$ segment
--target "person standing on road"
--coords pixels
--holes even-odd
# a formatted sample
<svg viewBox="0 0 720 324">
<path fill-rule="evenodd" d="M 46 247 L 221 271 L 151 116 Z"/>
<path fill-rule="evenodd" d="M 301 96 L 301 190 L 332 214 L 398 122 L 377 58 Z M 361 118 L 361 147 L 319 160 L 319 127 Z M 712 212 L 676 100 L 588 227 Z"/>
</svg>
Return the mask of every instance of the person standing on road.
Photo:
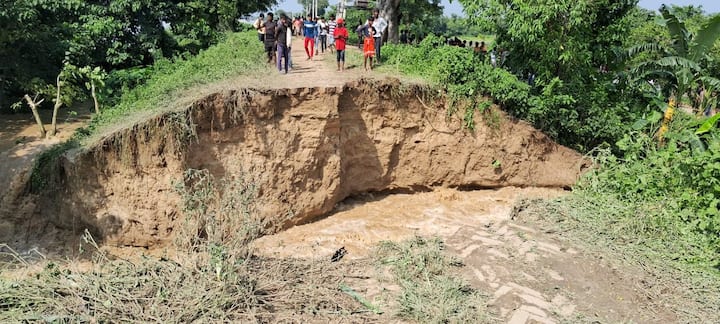
<svg viewBox="0 0 720 324">
<path fill-rule="evenodd" d="M 320 45 L 320 49 L 321 53 L 324 53 L 327 47 L 328 26 L 323 17 L 320 17 L 318 21 L 319 35 Z"/>
<path fill-rule="evenodd" d="M 265 35 L 264 40 L 265 50 L 267 54 L 268 58 L 267 63 L 271 63 L 276 59 L 275 54 L 276 46 L 276 42 L 275 33 L 277 25 L 274 20 L 273 13 L 267 13 L 267 19 L 265 23 Z"/>
<path fill-rule="evenodd" d="M 312 60 L 314 54 L 316 30 L 316 25 L 312 18 L 309 14 L 304 22 L 303 27 L 303 33 L 305 37 L 304 40 L 304 46 L 307 56 L 307 60 Z"/>
<path fill-rule="evenodd" d="M 364 30 L 364 41 L 363 49 L 364 59 L 364 67 L 366 71 L 373 69 L 373 58 L 376 52 L 375 48 L 375 44 L 374 37 L 377 33 L 375 29 L 372 24 L 374 19 L 372 17 L 368 20 L 370 22 Z M 368 65 L 368 59 L 370 64 Z"/>
<path fill-rule="evenodd" d="M 385 30 L 388 25 L 387 21 L 382 17 L 379 16 L 379 11 L 376 7 L 373 11 L 373 15 L 374 21 L 372 24 L 375 30 L 374 42 L 375 52 L 375 56 L 376 64 L 380 64 L 381 60 L 381 54 L 382 38 L 384 34 Z"/>
<path fill-rule="evenodd" d="M 264 35 L 265 31 L 264 24 L 264 19 L 265 17 L 263 13 L 261 13 L 256 21 L 254 22 L 253 27 L 257 30 L 258 34 L 258 38 L 260 42 L 264 42 Z"/>
<path fill-rule="evenodd" d="M 363 35 L 365 26 L 362 21 L 363 20 L 359 20 L 359 22 L 355 30 L 355 31 L 358 36 L 358 43 L 357 45 L 359 49 L 362 49 L 363 45 Z"/>
<path fill-rule="evenodd" d="M 334 15 L 330 15 L 330 19 L 327 23 L 328 27 L 328 47 L 331 54 L 334 52 L 336 46 L 335 45 L 334 32 L 338 25 L 338 23 L 337 23 Z"/>
<path fill-rule="evenodd" d="M 345 63 L 345 55 L 346 43 L 349 37 L 348 32 L 344 25 L 344 21 L 341 17 L 337 21 L 337 27 L 333 31 L 333 37 L 335 41 L 335 45 L 337 50 L 336 57 L 337 57 L 338 71 L 344 71 Z"/>
<path fill-rule="evenodd" d="M 287 36 L 290 31 L 291 34 L 291 27 L 290 27 L 285 14 L 282 14 L 275 30 L 274 36 L 277 41 L 277 67 L 280 72 L 282 72 L 283 63 L 284 61 L 284 71 L 287 75 L 289 68 L 290 64 L 289 59 L 289 48 L 287 42 Z"/>
</svg>

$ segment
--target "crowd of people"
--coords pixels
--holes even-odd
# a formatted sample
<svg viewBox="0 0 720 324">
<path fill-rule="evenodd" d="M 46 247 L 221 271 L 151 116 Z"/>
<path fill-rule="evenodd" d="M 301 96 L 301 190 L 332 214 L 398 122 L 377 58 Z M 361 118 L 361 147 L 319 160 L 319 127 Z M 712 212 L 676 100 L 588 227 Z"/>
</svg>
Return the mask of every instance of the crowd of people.
<svg viewBox="0 0 720 324">
<path fill-rule="evenodd" d="M 291 49 L 293 36 L 304 38 L 303 46 L 308 60 L 312 60 L 317 55 L 323 54 L 328 51 L 336 56 L 337 66 L 338 71 L 345 71 L 345 53 L 349 36 L 344 19 L 331 15 L 327 21 L 322 17 L 295 17 L 291 19 L 282 13 L 277 21 L 272 12 L 265 14 L 260 14 L 259 18 L 254 22 L 253 27 L 257 30 L 259 40 L 264 43 L 268 63 L 274 63 L 281 73 L 289 73 L 292 69 Z M 379 16 L 379 12 L 376 8 L 366 22 L 359 24 L 355 31 L 360 37 L 364 59 L 364 66 L 366 70 L 372 70 L 373 66 L 379 63 L 382 44 L 382 36 L 388 25 L 385 19 Z"/>
</svg>

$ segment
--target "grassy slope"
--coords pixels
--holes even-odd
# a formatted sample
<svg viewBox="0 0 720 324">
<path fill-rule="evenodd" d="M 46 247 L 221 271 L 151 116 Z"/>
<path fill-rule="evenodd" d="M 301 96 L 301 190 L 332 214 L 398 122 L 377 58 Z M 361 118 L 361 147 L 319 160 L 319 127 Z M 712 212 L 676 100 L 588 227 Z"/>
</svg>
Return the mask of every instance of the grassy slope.
<svg viewBox="0 0 720 324">
<path fill-rule="evenodd" d="M 152 75 L 146 83 L 123 94 L 119 103 L 115 106 L 104 110 L 101 115 L 96 117 L 87 128 L 86 134 L 101 135 L 116 129 L 126 127 L 142 119 L 160 112 L 181 108 L 205 94 L 204 87 L 240 76 L 247 76 L 269 70 L 259 59 L 263 54 L 263 48 L 257 40 L 255 33 L 251 32 L 226 34 L 224 40 L 217 44 L 188 59 L 173 61 L 159 61 L 152 68 Z"/>
</svg>

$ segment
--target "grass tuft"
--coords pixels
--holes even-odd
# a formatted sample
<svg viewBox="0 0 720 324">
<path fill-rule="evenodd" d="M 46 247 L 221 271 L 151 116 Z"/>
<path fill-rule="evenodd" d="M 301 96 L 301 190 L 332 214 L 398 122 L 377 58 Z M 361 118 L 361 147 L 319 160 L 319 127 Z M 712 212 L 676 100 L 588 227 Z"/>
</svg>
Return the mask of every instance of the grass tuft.
<svg viewBox="0 0 720 324">
<path fill-rule="evenodd" d="M 443 253 L 444 246 L 441 240 L 417 237 L 400 243 L 390 242 L 382 242 L 376 250 L 376 260 L 383 267 L 389 268 L 394 282 L 402 288 L 398 300 L 400 307 L 398 314 L 401 318 L 417 321 L 421 323 L 479 323 L 488 321 L 486 313 L 486 304 L 482 295 L 463 281 L 454 273 L 453 268 L 462 264 Z"/>
</svg>

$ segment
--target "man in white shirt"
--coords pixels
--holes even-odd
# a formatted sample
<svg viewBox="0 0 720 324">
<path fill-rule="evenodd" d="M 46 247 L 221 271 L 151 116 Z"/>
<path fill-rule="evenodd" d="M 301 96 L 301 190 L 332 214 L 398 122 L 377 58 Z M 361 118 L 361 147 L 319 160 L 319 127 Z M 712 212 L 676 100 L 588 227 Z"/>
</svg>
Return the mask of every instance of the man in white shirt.
<svg viewBox="0 0 720 324">
<path fill-rule="evenodd" d="M 376 55 L 375 54 L 376 64 L 378 64 L 381 62 L 381 54 L 382 38 L 386 29 L 388 25 L 387 21 L 382 17 L 379 16 L 379 11 L 376 7 L 373 11 L 373 16 L 375 19 L 373 25 L 376 31 L 374 38 Z"/>
</svg>

